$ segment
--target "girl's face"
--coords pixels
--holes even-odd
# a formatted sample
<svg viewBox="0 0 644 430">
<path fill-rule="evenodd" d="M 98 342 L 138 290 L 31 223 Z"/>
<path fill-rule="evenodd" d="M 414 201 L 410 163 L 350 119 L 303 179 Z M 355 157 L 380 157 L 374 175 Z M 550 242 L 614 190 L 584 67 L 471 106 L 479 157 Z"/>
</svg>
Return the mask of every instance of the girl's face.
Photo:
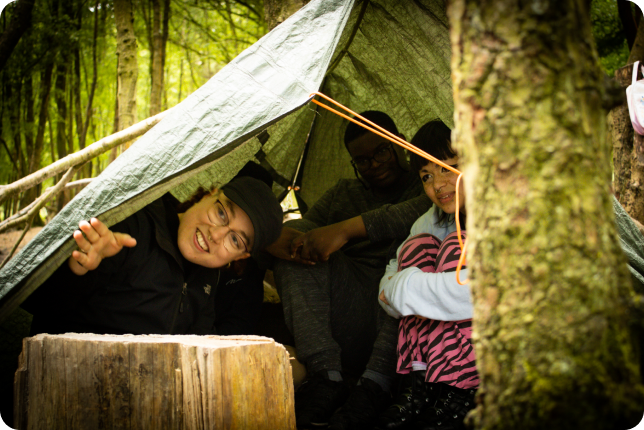
<svg viewBox="0 0 644 430">
<path fill-rule="evenodd" d="M 236 204 L 226 197 L 223 192 L 216 191 L 207 195 L 185 212 L 179 215 L 180 220 L 178 232 L 178 247 L 184 258 L 193 263 L 210 268 L 222 267 L 233 261 L 249 257 L 252 248 L 254 236 L 254 228 L 248 215 Z"/>
<path fill-rule="evenodd" d="M 432 202 L 446 213 L 453 214 L 456 210 L 456 182 L 458 175 L 432 162 L 430 162 L 420 169 L 419 173 L 425 192 Z M 465 196 L 462 178 L 459 187 L 459 211 L 465 212 Z M 448 165 L 458 169 L 459 156 L 444 160 L 440 160 Z"/>
</svg>

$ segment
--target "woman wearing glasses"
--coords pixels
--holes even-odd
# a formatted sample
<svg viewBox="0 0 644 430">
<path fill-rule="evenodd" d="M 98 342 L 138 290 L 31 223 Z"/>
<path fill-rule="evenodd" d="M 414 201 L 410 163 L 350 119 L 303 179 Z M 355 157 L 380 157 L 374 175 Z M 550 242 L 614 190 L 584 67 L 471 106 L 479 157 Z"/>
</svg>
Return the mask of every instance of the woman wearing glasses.
<svg viewBox="0 0 644 430">
<path fill-rule="evenodd" d="M 39 333 L 89 332 L 105 334 L 214 334 L 214 301 L 221 274 L 219 269 L 256 254 L 276 239 L 281 231 L 282 210 L 271 190 L 263 181 L 249 177 L 239 177 L 218 189 L 197 191 L 189 201 L 181 203 L 168 193 L 109 229 L 99 220 L 82 221 L 73 236 L 79 248 L 22 306 L 34 314 L 31 335 Z"/>
</svg>

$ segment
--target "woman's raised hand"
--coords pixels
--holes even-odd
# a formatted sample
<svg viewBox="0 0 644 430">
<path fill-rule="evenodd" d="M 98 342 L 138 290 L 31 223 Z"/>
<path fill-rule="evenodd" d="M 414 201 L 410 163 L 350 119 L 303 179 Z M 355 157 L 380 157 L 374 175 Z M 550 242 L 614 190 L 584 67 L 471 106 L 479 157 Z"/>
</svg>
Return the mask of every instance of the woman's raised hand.
<svg viewBox="0 0 644 430">
<path fill-rule="evenodd" d="M 87 271 L 96 269 L 100 264 L 103 259 L 116 255 L 124 247 L 134 247 L 137 241 L 129 235 L 124 233 L 113 232 L 107 228 L 108 227 L 96 218 L 92 218 L 90 222 L 82 221 L 79 224 L 79 230 L 74 231 L 73 236 L 80 250 L 73 251 L 68 263 L 71 270 L 78 275 L 84 275 Z"/>
</svg>

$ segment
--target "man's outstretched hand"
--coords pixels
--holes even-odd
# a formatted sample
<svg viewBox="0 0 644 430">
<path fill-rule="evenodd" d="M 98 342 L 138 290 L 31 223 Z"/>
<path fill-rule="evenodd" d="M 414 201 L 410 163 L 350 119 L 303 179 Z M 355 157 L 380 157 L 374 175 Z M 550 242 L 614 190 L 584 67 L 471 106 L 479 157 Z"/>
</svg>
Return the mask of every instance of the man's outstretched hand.
<svg viewBox="0 0 644 430">
<path fill-rule="evenodd" d="M 317 228 L 310 231 L 299 236 L 292 241 L 291 248 L 291 254 L 298 252 L 301 258 L 314 263 L 327 261 L 333 253 L 339 250 L 350 240 L 356 238 L 367 238 L 367 232 L 363 220 L 360 215 L 350 219 L 326 226 Z"/>
<path fill-rule="evenodd" d="M 294 240 L 303 235 L 303 233 L 290 227 L 283 227 L 281 234 L 277 241 L 266 248 L 266 251 L 275 257 L 278 258 L 303 264 L 314 264 L 313 262 L 301 258 L 299 252 L 292 252 L 292 248 L 291 245 Z"/>
<path fill-rule="evenodd" d="M 301 235 L 294 239 L 291 244 L 291 255 L 299 253 L 301 259 L 313 262 L 321 262 L 328 261 L 332 253 L 340 249 L 349 239 L 345 230 L 341 223 L 337 223 L 331 225 L 317 228 Z"/>
</svg>

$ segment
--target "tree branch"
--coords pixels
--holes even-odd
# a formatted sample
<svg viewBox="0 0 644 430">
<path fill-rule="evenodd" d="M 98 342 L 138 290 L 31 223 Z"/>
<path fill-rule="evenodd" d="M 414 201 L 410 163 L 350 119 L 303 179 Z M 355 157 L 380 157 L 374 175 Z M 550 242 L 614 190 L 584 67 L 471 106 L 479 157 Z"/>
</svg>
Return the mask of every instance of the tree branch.
<svg viewBox="0 0 644 430">
<path fill-rule="evenodd" d="M 26 220 L 26 224 L 21 235 L 16 242 L 8 256 L 4 259 L 0 265 L 0 270 L 11 259 L 22 240 L 31 226 L 34 217 L 52 196 L 56 196 L 79 169 L 81 166 L 70 168 L 67 172 L 55 186 L 47 189 L 45 193 L 32 205 L 27 214 L 14 221 L 11 225 L 16 225 Z M 10 228 L 8 226 L 2 229 Z"/>
<path fill-rule="evenodd" d="M 86 178 L 65 184 L 55 195 L 47 194 L 51 187 L 46 189 L 45 192 L 30 204 L 19 211 L 10 217 L 0 222 L 0 233 L 10 228 L 23 222 L 26 217 L 25 216 L 34 206 L 43 200 L 46 200 L 41 207 L 47 204 L 58 194 L 63 191 L 79 188 L 83 188 L 89 184 L 94 178 Z"/>
<path fill-rule="evenodd" d="M 167 110 L 138 123 L 126 129 L 104 138 L 88 146 L 84 149 L 73 154 L 67 156 L 34 173 L 27 176 L 11 184 L 0 186 L 0 204 L 10 196 L 28 189 L 61 172 L 71 167 L 83 164 L 93 158 L 117 146 L 130 141 L 146 132 L 160 121 L 170 110 Z"/>
</svg>

